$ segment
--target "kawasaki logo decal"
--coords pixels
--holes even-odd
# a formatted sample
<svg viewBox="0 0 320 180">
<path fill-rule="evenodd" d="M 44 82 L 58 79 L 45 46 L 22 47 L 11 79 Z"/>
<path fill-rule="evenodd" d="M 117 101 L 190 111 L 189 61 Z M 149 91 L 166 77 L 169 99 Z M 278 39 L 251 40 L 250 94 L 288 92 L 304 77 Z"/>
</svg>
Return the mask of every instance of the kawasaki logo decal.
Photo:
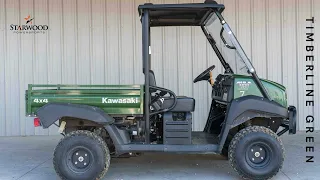
<svg viewBox="0 0 320 180">
<path fill-rule="evenodd" d="M 137 98 L 120 98 L 114 99 L 106 98 L 102 98 L 102 103 L 139 103 L 139 99 Z"/>
</svg>

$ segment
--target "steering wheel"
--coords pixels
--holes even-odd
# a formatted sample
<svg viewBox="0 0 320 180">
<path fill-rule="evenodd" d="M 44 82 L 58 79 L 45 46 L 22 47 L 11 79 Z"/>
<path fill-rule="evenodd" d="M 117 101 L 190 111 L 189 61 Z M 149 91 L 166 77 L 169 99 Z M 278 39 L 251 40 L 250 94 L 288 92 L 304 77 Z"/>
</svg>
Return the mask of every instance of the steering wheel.
<svg viewBox="0 0 320 180">
<path fill-rule="evenodd" d="M 195 78 L 193 82 L 195 83 L 199 81 L 204 80 L 203 78 L 208 75 L 210 71 L 212 71 L 215 67 L 215 65 L 213 65 L 207 69 Z"/>
</svg>

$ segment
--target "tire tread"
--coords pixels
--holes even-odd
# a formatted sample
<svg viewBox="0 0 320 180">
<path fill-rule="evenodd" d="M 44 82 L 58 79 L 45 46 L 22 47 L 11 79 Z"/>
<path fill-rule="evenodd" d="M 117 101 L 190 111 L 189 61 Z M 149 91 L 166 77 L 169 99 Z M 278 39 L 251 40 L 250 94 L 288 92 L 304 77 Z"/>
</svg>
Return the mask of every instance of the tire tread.
<svg viewBox="0 0 320 180">
<path fill-rule="evenodd" d="M 58 148 L 59 147 L 64 146 L 64 143 L 66 139 L 72 138 L 76 136 L 86 136 L 90 138 L 94 141 L 95 141 L 100 145 L 104 152 L 105 156 L 105 165 L 103 171 L 100 172 L 98 176 L 95 180 L 101 180 L 105 175 L 109 168 L 110 164 L 110 153 L 108 148 L 106 144 L 102 138 L 96 134 L 90 131 L 84 130 L 75 130 L 77 131 L 73 131 L 67 134 L 62 138 L 60 140 L 57 146 L 55 147 L 53 156 L 55 157 L 56 156 L 56 152 Z M 62 174 L 59 169 L 58 167 L 58 163 L 55 160 L 55 158 L 53 158 L 53 162 L 54 168 L 58 176 L 63 180 L 67 180 Z"/>
<path fill-rule="evenodd" d="M 232 140 L 229 145 L 229 149 L 228 158 L 232 168 L 238 173 L 241 178 L 246 179 L 250 179 L 265 180 L 273 178 L 280 170 L 282 168 L 284 159 L 285 157 L 285 152 L 283 144 L 279 136 L 270 129 L 262 126 L 250 126 L 241 130 L 236 134 Z M 254 132 L 261 132 L 269 135 L 275 139 L 280 145 L 282 147 L 281 151 L 282 155 L 281 161 L 280 168 L 277 169 L 277 171 L 271 172 L 273 173 L 268 175 L 268 176 L 257 179 L 256 177 L 249 177 L 243 173 L 237 164 L 235 156 L 236 147 L 240 140 L 248 134 Z"/>
</svg>

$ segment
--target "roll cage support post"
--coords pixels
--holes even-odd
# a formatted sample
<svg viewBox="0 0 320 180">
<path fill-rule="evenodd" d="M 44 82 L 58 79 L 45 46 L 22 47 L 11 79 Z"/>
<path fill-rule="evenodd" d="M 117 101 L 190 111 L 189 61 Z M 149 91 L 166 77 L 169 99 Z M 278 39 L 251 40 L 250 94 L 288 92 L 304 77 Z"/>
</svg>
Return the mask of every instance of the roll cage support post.
<svg viewBox="0 0 320 180">
<path fill-rule="evenodd" d="M 150 34 L 149 11 L 147 10 L 143 10 L 143 12 L 141 16 L 142 26 L 142 48 L 143 72 L 145 77 L 144 92 L 144 107 L 143 112 L 144 110 L 145 130 L 145 143 L 148 144 L 150 143 L 150 116 L 149 108 L 150 96 L 150 89 L 149 78 L 150 62 L 150 58 L 151 54 L 149 53 L 150 43 Z"/>
</svg>

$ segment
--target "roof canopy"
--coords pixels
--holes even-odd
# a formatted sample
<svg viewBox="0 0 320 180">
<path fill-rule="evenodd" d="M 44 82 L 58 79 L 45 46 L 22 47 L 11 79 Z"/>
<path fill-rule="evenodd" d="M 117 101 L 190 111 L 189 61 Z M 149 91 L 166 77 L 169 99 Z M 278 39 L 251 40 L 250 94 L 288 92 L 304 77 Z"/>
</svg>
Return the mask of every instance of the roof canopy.
<svg viewBox="0 0 320 180">
<path fill-rule="evenodd" d="M 221 13 L 225 8 L 223 4 L 219 4 L 212 0 L 207 0 L 203 3 L 197 3 L 175 4 L 155 4 L 147 3 L 138 7 L 139 15 L 141 16 L 144 10 L 149 10 L 150 27 L 161 26 L 198 26 L 202 25 L 203 20 L 208 16 L 211 11 L 217 11 Z"/>
</svg>

